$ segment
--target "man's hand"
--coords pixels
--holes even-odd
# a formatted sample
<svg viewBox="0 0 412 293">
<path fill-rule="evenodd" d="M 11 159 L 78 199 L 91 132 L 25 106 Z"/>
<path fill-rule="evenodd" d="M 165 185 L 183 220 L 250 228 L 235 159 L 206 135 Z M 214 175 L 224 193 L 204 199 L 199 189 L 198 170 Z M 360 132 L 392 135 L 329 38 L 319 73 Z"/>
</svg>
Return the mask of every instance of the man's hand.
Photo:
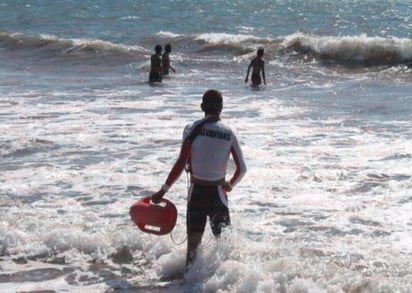
<svg viewBox="0 0 412 293">
<path fill-rule="evenodd" d="M 151 199 L 153 203 L 159 203 L 160 201 L 163 197 L 166 192 L 162 189 L 159 190 L 159 191 L 153 194 Z"/>
</svg>

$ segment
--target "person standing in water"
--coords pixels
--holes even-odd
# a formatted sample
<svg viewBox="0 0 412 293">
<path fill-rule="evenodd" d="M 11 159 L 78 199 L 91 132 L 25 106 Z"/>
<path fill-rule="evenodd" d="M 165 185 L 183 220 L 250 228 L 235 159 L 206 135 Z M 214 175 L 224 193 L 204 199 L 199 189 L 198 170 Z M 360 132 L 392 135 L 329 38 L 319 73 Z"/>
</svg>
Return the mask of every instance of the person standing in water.
<svg viewBox="0 0 412 293">
<path fill-rule="evenodd" d="M 215 90 L 209 90 L 204 93 L 202 100 L 201 107 L 205 117 L 186 127 L 183 134 L 183 140 L 179 156 L 161 189 L 152 195 L 152 201 L 157 204 L 169 189 L 180 176 L 184 169 L 188 166 L 191 184 L 189 188 L 186 219 L 187 227 L 187 244 L 186 267 L 190 265 L 194 260 L 203 235 L 208 217 L 214 237 L 220 237 L 223 228 L 230 225 L 230 220 L 227 194 L 236 186 L 246 173 L 246 167 L 239 142 L 233 130 L 221 121 L 220 115 L 223 107 L 223 99 L 221 93 Z M 226 180 L 227 170 L 230 154 L 234 162 L 235 170 L 230 179 Z"/>
<path fill-rule="evenodd" d="M 249 82 L 248 81 L 249 74 L 251 67 L 252 69 L 252 74 L 251 76 L 252 86 L 257 86 L 261 85 L 262 81 L 262 78 L 265 85 L 266 85 L 265 73 L 265 69 L 264 67 L 265 63 L 263 57 L 264 53 L 264 49 L 260 47 L 257 51 L 257 56 L 254 58 L 252 60 L 248 67 L 247 72 L 246 78 L 245 79 L 245 83 Z M 261 76 L 262 73 L 262 77 Z"/>
<path fill-rule="evenodd" d="M 173 71 L 174 73 L 176 72 L 174 68 L 170 65 L 170 57 L 169 55 L 171 51 L 171 45 L 169 44 L 168 43 L 165 47 L 165 51 L 162 56 L 162 60 L 163 74 L 164 76 L 169 75 L 169 69 Z"/>
<path fill-rule="evenodd" d="M 151 60 L 150 58 L 151 63 L 151 67 L 149 77 L 149 82 L 162 82 L 162 61 L 161 57 L 162 49 L 161 45 L 156 45 L 155 48 L 155 54 L 151 55 Z"/>
</svg>

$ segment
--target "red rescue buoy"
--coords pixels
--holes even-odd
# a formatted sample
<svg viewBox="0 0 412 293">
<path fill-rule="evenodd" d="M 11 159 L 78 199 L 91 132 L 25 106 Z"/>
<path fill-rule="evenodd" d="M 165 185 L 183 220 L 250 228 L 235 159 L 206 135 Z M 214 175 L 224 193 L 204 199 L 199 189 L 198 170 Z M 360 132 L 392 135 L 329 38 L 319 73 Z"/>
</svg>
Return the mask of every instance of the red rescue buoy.
<svg viewBox="0 0 412 293">
<path fill-rule="evenodd" d="M 156 203 L 151 202 L 151 196 L 142 199 L 138 201 L 132 205 L 129 212 L 132 220 L 139 228 L 141 230 L 144 232 L 150 233 L 158 235 L 163 235 L 168 233 L 172 231 L 176 223 L 177 215 L 177 211 L 175 205 L 170 201 L 164 198 L 162 198 L 160 202 L 155 204 Z"/>
</svg>

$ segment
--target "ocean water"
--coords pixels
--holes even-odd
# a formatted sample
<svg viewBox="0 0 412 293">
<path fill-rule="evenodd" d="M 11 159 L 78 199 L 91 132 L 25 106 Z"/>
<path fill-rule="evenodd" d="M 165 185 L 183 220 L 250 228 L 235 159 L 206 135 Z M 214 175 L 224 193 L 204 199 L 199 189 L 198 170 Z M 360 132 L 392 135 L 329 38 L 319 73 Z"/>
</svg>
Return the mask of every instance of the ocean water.
<svg viewBox="0 0 412 293">
<path fill-rule="evenodd" d="M 0 292 L 9 292 L 374 292 L 412 292 L 412 9 L 409 1 L 319 1 L 286 0 L 224 1 L 177 0 L 163 1 L 0 1 Z M 178 154 L 183 126 L 201 117 L 200 102 L 203 92 L 211 88 L 222 91 L 224 99 L 223 119 L 235 128 L 241 141 L 249 173 L 228 197 L 233 227 L 217 242 L 207 228 L 198 259 L 181 280 L 164 281 L 163 277 L 179 272 L 184 267 L 186 246 L 185 223 L 187 179 L 184 174 L 166 196 L 176 204 L 179 213 L 176 227 L 170 235 L 157 236 L 140 232 L 130 219 L 129 208 L 135 201 L 156 191 L 163 183 Z M 172 43 L 171 64 L 177 70 L 159 86 L 148 85 L 149 57 L 157 43 Z M 247 66 L 260 46 L 265 48 L 267 86 L 255 90 L 244 83 Z"/>
</svg>

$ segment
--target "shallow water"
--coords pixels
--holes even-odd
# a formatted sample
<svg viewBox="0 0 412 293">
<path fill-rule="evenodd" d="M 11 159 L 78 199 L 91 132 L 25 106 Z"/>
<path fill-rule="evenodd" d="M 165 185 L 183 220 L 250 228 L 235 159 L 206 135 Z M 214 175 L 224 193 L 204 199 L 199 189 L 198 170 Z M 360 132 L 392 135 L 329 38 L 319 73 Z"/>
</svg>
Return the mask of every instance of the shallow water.
<svg viewBox="0 0 412 293">
<path fill-rule="evenodd" d="M 349 1 L 332 2 L 323 10 L 298 2 L 279 1 L 269 7 L 259 0 L 252 14 L 249 2 L 239 1 L 212 6 L 192 1 L 179 1 L 184 21 L 175 21 L 173 1 L 162 6 L 129 2 L 102 5 L 94 1 L 64 1 L 58 11 L 54 4 L 25 4 L 2 0 L 0 32 L 0 131 L 0 291 L 5 292 L 50 290 L 58 292 L 84 290 L 91 292 L 132 292 L 136 291 L 169 292 L 411 292 L 412 228 L 411 217 L 411 90 L 409 6 L 406 2 L 380 1 L 366 4 Z M 179 214 L 176 229 L 169 235 L 159 237 L 140 232 L 130 220 L 128 209 L 135 201 L 156 191 L 163 183 L 178 154 L 183 126 L 202 116 L 199 104 L 203 92 L 210 88 L 220 89 L 225 97 L 223 119 L 235 128 L 240 138 L 249 172 L 229 197 L 233 228 L 217 243 L 207 229 L 198 260 L 181 280 L 163 281 L 161 277 L 181 271 L 185 261 L 185 211 L 187 180 L 184 174 L 166 196 L 176 204 Z M 173 44 L 172 64 L 178 70 L 159 86 L 147 85 L 148 59 L 156 42 Z M 268 86 L 256 90 L 243 83 L 247 65 L 256 48 L 265 46 Z M 169 18 L 158 18 L 165 10 L 171 13 Z"/>
</svg>

